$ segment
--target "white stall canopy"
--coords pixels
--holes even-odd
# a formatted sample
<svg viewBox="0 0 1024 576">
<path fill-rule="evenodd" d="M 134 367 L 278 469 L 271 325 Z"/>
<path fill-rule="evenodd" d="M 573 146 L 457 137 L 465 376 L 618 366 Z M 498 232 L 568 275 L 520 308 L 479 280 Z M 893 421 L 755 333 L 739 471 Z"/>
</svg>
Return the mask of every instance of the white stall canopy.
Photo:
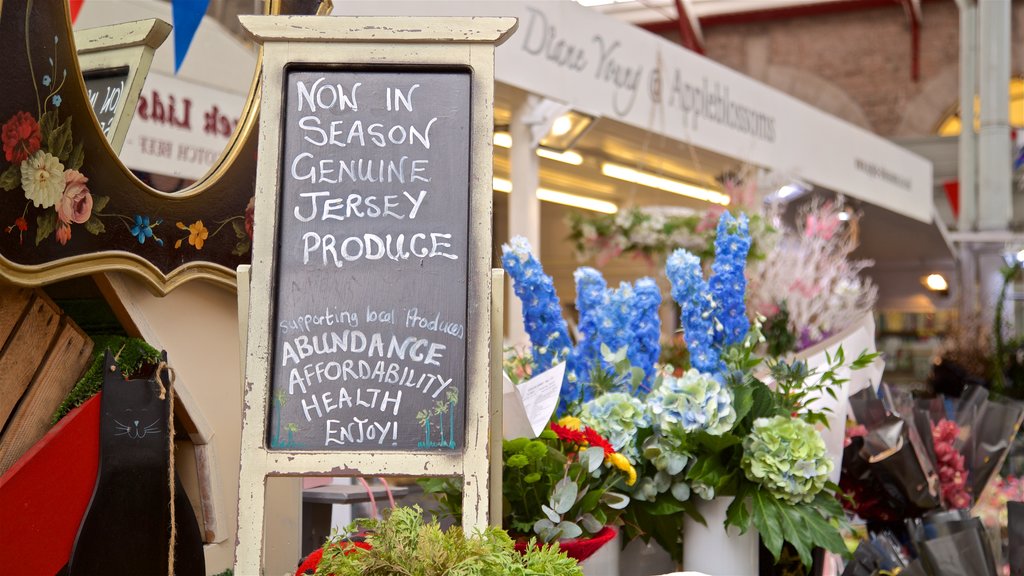
<svg viewBox="0 0 1024 576">
<path fill-rule="evenodd" d="M 520 18 L 519 32 L 497 50 L 496 81 L 562 103 L 576 110 L 676 140 L 701 149 L 774 170 L 925 223 L 932 223 L 932 169 L 929 161 L 867 131 L 825 113 L 805 103 L 659 37 L 572 2 L 358 1 L 337 4 L 335 14 L 356 15 L 485 16 L 506 15 Z"/>
</svg>

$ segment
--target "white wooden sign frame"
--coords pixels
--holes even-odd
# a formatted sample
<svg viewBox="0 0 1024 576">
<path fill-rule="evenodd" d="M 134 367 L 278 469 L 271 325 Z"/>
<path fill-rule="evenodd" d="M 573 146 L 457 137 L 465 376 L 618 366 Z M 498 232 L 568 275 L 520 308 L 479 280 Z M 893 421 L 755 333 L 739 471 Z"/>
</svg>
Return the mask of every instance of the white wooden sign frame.
<svg viewBox="0 0 1024 576">
<path fill-rule="evenodd" d="M 126 67 L 129 69 L 123 93 L 116 107 L 113 121 L 108 140 L 111 148 L 117 156 L 122 148 L 142 90 L 151 65 L 155 50 L 165 41 L 172 29 L 171 25 L 159 19 L 149 19 L 75 31 L 75 41 L 83 83 L 85 75 L 93 71 Z"/>
<path fill-rule="evenodd" d="M 256 216 L 248 316 L 238 516 L 234 573 L 248 575 L 261 574 L 263 550 L 265 489 L 267 476 L 455 476 L 463 478 L 463 526 L 468 533 L 500 520 L 501 439 L 500 392 L 491 391 L 501 384 L 500 275 L 491 273 L 492 219 L 493 49 L 516 29 L 516 18 L 461 18 L 242 16 L 241 23 L 263 46 L 259 155 L 256 185 Z M 272 451 L 267 449 L 267 421 L 269 410 L 274 307 L 283 119 L 286 66 L 293 65 L 413 65 L 419 67 L 465 66 L 471 68 L 470 181 L 467 294 L 465 435 L 462 452 Z"/>
</svg>

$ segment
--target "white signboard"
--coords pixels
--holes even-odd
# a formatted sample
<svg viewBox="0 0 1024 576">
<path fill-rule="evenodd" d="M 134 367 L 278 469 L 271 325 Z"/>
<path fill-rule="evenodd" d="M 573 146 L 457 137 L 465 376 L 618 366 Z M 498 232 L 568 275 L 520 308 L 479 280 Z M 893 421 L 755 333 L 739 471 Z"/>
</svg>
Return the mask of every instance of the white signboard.
<svg viewBox="0 0 1024 576">
<path fill-rule="evenodd" d="M 246 95 L 231 93 L 157 73 L 151 72 L 140 95 L 135 114 L 120 156 L 123 163 L 131 169 L 194 180 L 201 178 L 219 157 L 229 141 L 244 105 Z"/>
<path fill-rule="evenodd" d="M 925 222 L 932 221 L 932 168 L 930 162 L 878 136 L 825 113 L 798 100 L 655 35 L 569 1 L 529 2 L 416 1 L 350 1 L 336 4 L 335 15 L 512 16 L 519 18 L 519 31 L 496 51 L 496 80 L 565 103 L 579 110 L 642 128 L 714 152 L 796 176 L 825 187 Z"/>
</svg>

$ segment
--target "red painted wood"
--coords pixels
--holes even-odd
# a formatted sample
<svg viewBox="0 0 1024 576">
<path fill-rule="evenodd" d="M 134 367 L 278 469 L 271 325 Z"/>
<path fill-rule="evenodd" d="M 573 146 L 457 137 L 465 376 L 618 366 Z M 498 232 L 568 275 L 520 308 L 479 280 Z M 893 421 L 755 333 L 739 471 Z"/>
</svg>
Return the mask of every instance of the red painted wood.
<svg viewBox="0 0 1024 576">
<path fill-rule="evenodd" d="M 0 478 L 0 572 L 11 574 L 53 575 L 67 563 L 80 523 L 92 495 L 98 469 L 100 397 L 98 393 L 83 405 L 70 413 L 55 426 Z"/>
</svg>

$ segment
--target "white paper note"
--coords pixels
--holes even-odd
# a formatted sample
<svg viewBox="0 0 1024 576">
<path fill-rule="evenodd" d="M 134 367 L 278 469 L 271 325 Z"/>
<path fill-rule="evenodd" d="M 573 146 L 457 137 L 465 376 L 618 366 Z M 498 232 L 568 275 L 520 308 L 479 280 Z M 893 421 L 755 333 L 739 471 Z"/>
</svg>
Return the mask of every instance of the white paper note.
<svg viewBox="0 0 1024 576">
<path fill-rule="evenodd" d="M 510 439 L 522 437 L 535 438 L 542 432 L 553 414 L 557 405 L 566 366 L 563 362 L 518 385 L 514 385 L 508 377 L 504 374 L 503 399 L 503 438 Z"/>
</svg>

